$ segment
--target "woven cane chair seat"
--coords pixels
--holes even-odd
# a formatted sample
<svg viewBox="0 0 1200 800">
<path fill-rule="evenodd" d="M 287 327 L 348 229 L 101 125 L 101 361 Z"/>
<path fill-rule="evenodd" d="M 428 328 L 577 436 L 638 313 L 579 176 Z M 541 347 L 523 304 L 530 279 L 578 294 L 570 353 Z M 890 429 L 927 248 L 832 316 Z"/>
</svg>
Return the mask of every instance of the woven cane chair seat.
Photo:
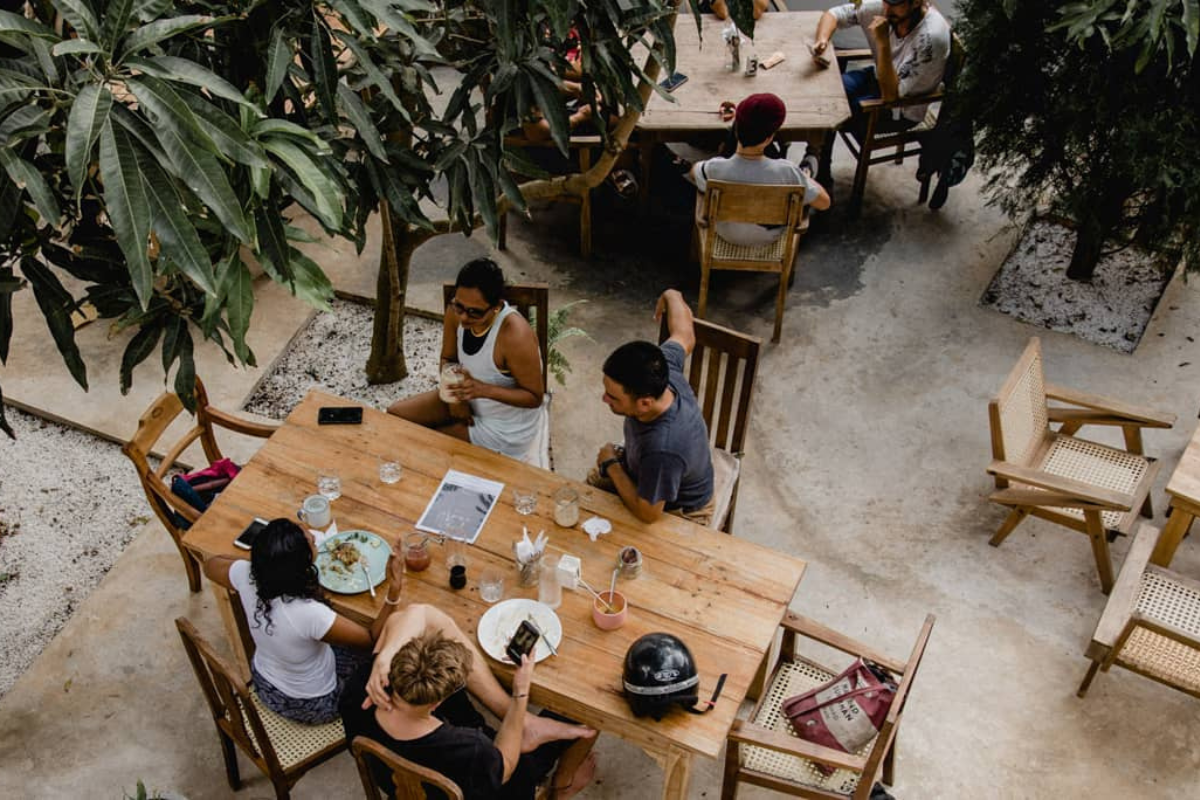
<svg viewBox="0 0 1200 800">
<path fill-rule="evenodd" d="M 1133 494 L 1147 472 L 1149 462 L 1144 457 L 1107 446 L 1071 437 L 1055 437 L 1040 467 L 1046 473 L 1080 481 L 1096 487 L 1128 494 Z M 1128 512 L 1114 511 L 1105 511 L 1101 514 L 1105 528 L 1112 530 L 1122 529 L 1122 522 L 1136 515 L 1137 508 Z M 1064 514 L 1083 520 L 1083 512 L 1078 509 L 1059 509 Z"/>
<path fill-rule="evenodd" d="M 340 719 L 325 724 L 313 725 L 293 721 L 274 712 L 265 705 L 251 685 L 249 690 L 252 703 L 261 720 L 282 767 L 287 770 L 325 749 L 344 740 L 344 731 Z M 257 751 L 262 753 L 252 728 L 247 724 L 247 732 Z"/>
<path fill-rule="evenodd" d="M 1193 694 L 1200 694 L 1200 651 L 1189 645 L 1145 628 L 1137 627 L 1130 634 L 1120 652 L 1119 661 L 1122 665 Z"/>
<path fill-rule="evenodd" d="M 732 243 L 717 235 L 713 250 L 713 259 L 723 261 L 746 261 L 779 262 L 783 259 L 785 245 L 785 237 L 781 235 L 772 242 L 764 245 L 741 245 Z"/>
<path fill-rule="evenodd" d="M 861 777 L 859 773 L 838 768 L 826 777 L 813 761 L 761 747 L 746 745 L 741 748 L 743 759 L 743 765 L 746 769 L 809 786 L 847 795 L 853 793 Z M 789 721 L 782 711 L 783 702 L 787 699 L 822 685 L 836 676 L 809 661 L 782 661 L 758 713 L 752 721 L 760 726 L 798 738 Z M 870 751 L 874 743 L 874 737 L 855 753 L 862 756 Z"/>
<path fill-rule="evenodd" d="M 1200 638 L 1200 591 L 1193 587 L 1176 581 L 1168 574 L 1155 570 L 1144 572 L 1136 608 L 1145 616 L 1169 625 L 1195 637 Z"/>
</svg>

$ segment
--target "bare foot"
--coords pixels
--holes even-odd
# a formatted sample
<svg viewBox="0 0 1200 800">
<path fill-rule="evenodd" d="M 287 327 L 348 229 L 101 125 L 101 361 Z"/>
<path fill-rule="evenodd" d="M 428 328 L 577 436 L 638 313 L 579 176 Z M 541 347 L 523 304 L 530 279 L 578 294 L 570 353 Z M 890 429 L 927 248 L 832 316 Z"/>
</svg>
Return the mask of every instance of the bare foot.
<svg viewBox="0 0 1200 800">
<path fill-rule="evenodd" d="M 566 723 L 547 717 L 542 717 L 532 714 L 526 714 L 522 738 L 521 753 L 531 752 L 543 744 L 553 741 L 596 737 L 596 731 L 588 726 Z"/>
<path fill-rule="evenodd" d="M 565 776 L 561 776 L 556 772 L 553 779 L 551 800 L 563 800 L 572 797 L 588 786 L 594 778 L 597 766 L 596 753 L 589 753 L 576 769 L 568 785 L 565 780 Z"/>
</svg>

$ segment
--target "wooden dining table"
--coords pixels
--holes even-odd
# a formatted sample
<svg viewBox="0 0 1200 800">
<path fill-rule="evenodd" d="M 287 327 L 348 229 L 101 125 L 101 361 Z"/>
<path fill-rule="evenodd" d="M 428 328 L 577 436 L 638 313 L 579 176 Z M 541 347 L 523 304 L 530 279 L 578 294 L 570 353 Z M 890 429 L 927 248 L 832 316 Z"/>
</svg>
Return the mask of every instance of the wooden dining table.
<svg viewBox="0 0 1200 800">
<path fill-rule="evenodd" d="M 1200 427 L 1197 427 L 1168 482 L 1166 489 L 1169 499 L 1169 516 L 1150 559 L 1153 564 L 1164 568 L 1169 566 L 1177 548 L 1200 512 Z"/>
<path fill-rule="evenodd" d="M 787 116 L 775 139 L 782 141 L 805 141 L 817 151 L 832 144 L 832 132 L 851 117 L 833 46 L 826 51 L 832 65 L 822 69 L 815 64 L 804 43 L 812 42 L 821 11 L 767 12 L 756 22 L 753 47 L 742 50 L 742 64 L 752 51 L 761 63 L 777 51 L 785 55 L 785 60 L 768 70 L 760 67 L 753 77 L 727 69 L 729 58 L 721 32 L 729 23 L 709 14 L 701 15 L 699 32 L 692 14 L 681 13 L 675 22 L 676 71 L 689 77 L 687 81 L 671 93 L 671 101 L 654 92 L 637 125 L 642 197 L 647 199 L 653 146 L 660 143 L 686 141 L 699 135 L 726 132 L 731 125 L 717 113 L 723 100 L 736 104 L 751 94 L 769 92 L 778 95 L 786 104 Z"/>
<path fill-rule="evenodd" d="M 628 623 L 616 631 L 601 631 L 591 620 L 592 598 L 582 591 L 564 591 L 558 613 L 564 633 L 556 655 L 538 664 L 533 677 L 532 701 L 629 741 L 655 758 L 664 770 L 663 798 L 684 798 L 694 756 L 718 758 L 739 707 L 754 683 L 805 570 L 804 560 L 667 515 L 651 525 L 638 521 L 613 495 L 366 407 L 361 425 L 317 425 L 319 407 L 356 405 L 352 401 L 311 390 L 184 538 L 184 545 L 202 560 L 215 556 L 248 557 L 232 541 L 253 518 L 294 517 L 303 498 L 314 493 L 318 472 L 338 471 L 343 494 L 331 504 L 339 530 L 371 530 L 393 545 L 410 533 L 448 469 L 504 483 L 505 491 L 469 551 L 468 586 L 452 591 L 444 561 L 436 552 L 429 570 L 407 574 L 402 600 L 431 604 L 447 612 L 473 638 L 481 616 L 491 607 L 479 596 L 477 578 L 486 567 L 505 571 L 505 597 L 537 597 L 537 587 L 519 588 L 512 543 L 521 537 L 522 526 L 548 533 L 550 552 L 572 553 L 582 559 L 582 575 L 591 586 L 606 588 L 621 547 L 635 544 L 644 555 L 640 575 L 617 584 L 629 601 Z M 723 673 L 728 677 L 713 710 L 699 716 L 675 710 L 660 721 L 634 717 L 621 691 L 625 651 L 641 635 L 661 630 L 682 638 L 694 655 L 700 676 L 699 695 L 706 701 Z M 594 542 L 580 529 L 559 527 L 553 522 L 553 492 L 568 484 L 580 493 L 581 521 L 595 514 L 612 522 L 612 531 Z M 377 594 L 327 595 L 336 611 L 367 624 L 382 608 L 384 591 Z M 513 487 L 537 491 L 537 510 L 530 516 L 517 515 L 511 500 Z M 380 481 L 377 468 L 384 456 L 402 462 L 403 480 L 389 486 Z M 215 585 L 234 649 L 239 641 L 223 590 Z M 490 659 L 492 669 L 505 683 L 511 679 L 512 667 Z"/>
</svg>

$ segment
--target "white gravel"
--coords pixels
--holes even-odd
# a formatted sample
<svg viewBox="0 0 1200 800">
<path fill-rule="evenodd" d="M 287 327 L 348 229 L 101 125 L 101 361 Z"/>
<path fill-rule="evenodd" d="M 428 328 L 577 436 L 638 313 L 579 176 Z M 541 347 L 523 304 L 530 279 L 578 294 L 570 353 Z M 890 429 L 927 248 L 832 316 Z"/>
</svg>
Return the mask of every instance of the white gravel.
<svg viewBox="0 0 1200 800">
<path fill-rule="evenodd" d="M 1022 238 L 997 273 L 981 300 L 981 304 L 1029 323 L 1053 330 L 1073 334 L 1085 340 L 1127 353 L 1135 351 L 1169 279 L 1152 256 L 1133 246 L 1102 257 L 1090 284 L 1067 279 L 1066 272 L 1076 240 L 1075 231 L 1049 220 L 1041 219 L 1028 226 Z"/>
<path fill-rule="evenodd" d="M 117 444 L 8 408 L 7 416 L 18 438 L 14 441 L 0 434 L 0 609 L 0 696 L 4 695 L 54 637 L 147 521 L 152 535 L 165 535 L 148 505 L 133 468 Z M 406 320 L 405 349 L 410 375 L 400 383 L 369 386 L 363 368 L 368 358 L 373 311 L 368 306 L 336 300 L 331 314 L 318 314 L 294 341 L 245 406 L 247 410 L 282 419 L 313 385 L 381 408 L 406 395 L 435 388 L 441 332 L 441 323 L 413 316 Z"/>
</svg>

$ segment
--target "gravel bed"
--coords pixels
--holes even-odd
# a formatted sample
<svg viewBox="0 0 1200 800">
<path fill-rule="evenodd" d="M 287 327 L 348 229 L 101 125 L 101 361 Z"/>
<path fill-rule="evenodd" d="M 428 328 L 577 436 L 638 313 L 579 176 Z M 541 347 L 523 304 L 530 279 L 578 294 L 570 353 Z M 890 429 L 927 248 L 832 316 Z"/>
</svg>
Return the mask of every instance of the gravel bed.
<svg viewBox="0 0 1200 800">
<path fill-rule="evenodd" d="M 408 376 L 401 381 L 388 384 L 370 385 L 367 380 L 364 368 L 369 355 L 372 330 L 373 308 L 349 301 L 334 300 L 331 313 L 319 313 L 296 337 L 245 404 L 245 410 L 276 419 L 282 419 L 297 405 L 309 389 L 315 386 L 381 409 L 402 397 L 436 388 L 442 329 L 441 323 L 422 317 L 408 316 L 405 321 L 404 340 Z"/>
<path fill-rule="evenodd" d="M 1074 230 L 1047 219 L 1040 219 L 1031 224 L 993 279 L 980 302 L 1017 319 L 1052 330 L 1073 334 L 1087 341 L 1127 353 L 1135 350 L 1170 279 L 1170 273 L 1163 271 L 1153 256 L 1135 247 L 1126 248 L 1102 257 L 1090 283 L 1074 281 L 1065 277 L 1076 239 Z"/>
<path fill-rule="evenodd" d="M 0 435 L 0 540 L 0 607 L 7 611 L 0 615 L 0 697 L 5 694 L 68 620 L 75 609 L 103 577 L 151 515 L 132 466 L 116 444 L 87 433 L 45 421 L 9 407 L 5 411 L 17 437 L 16 441 Z"/>
</svg>

